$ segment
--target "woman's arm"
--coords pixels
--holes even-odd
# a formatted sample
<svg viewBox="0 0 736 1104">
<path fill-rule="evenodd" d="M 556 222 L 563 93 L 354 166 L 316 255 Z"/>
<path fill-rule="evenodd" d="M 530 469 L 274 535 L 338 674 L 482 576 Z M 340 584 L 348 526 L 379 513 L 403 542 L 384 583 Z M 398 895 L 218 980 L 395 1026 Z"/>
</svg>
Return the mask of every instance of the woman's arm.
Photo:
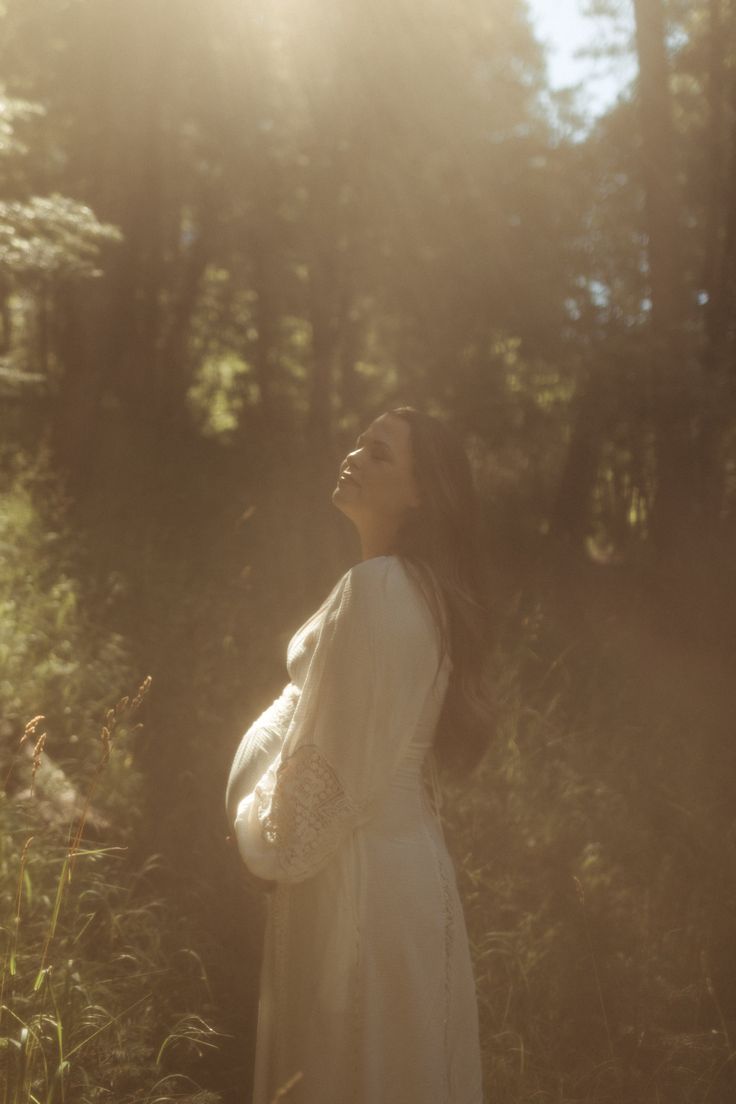
<svg viewBox="0 0 736 1104">
<path fill-rule="evenodd" d="M 417 724 L 434 683 L 439 657 L 439 640 L 430 612 L 396 557 L 381 557 L 359 564 L 344 576 L 327 611 L 282 751 L 251 792 L 240 799 L 235 820 L 236 837 L 242 858 L 253 874 L 265 879 L 296 882 L 317 874 L 355 827 L 369 818 L 388 785 Z"/>
</svg>

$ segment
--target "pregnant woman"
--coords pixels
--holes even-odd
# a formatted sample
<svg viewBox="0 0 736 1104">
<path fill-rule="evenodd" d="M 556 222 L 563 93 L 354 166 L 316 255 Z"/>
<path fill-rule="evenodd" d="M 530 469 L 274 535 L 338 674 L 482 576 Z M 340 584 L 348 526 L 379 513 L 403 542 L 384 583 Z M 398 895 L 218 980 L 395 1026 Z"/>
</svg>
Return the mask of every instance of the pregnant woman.
<svg viewBox="0 0 736 1104">
<path fill-rule="evenodd" d="M 467 457 L 458 441 L 439 420 L 404 406 L 382 415 L 362 434 L 342 464 L 332 501 L 359 530 L 363 559 L 341 578 L 323 604 L 290 640 L 287 653 L 288 684 L 280 698 L 249 728 L 233 761 L 226 801 L 239 851 L 249 871 L 269 892 L 256 1047 L 254 1104 L 286 1099 L 292 1104 L 483 1104 L 476 994 L 462 909 L 439 818 L 440 799 L 435 760 L 466 769 L 478 762 L 493 726 L 484 682 L 489 638 L 487 613 L 482 597 L 477 504 Z"/>
</svg>

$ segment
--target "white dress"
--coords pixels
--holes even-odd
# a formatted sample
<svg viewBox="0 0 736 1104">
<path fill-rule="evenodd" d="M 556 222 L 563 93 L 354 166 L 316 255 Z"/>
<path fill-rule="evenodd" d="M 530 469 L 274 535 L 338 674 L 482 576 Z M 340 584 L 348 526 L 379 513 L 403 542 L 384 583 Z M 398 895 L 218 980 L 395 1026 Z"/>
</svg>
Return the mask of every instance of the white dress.
<svg viewBox="0 0 736 1104">
<path fill-rule="evenodd" d="M 233 764 L 226 801 L 242 859 L 253 874 L 271 880 L 259 1002 L 253 1104 L 270 1104 L 285 1085 L 288 1104 L 483 1104 L 476 993 L 462 909 L 435 802 L 430 802 L 424 771 L 447 685 L 450 663 L 440 659 L 439 637 L 424 598 L 398 556 L 382 556 L 357 564 L 341 579 L 323 605 L 292 637 L 286 654 L 290 682 L 278 700 L 248 729 Z M 258 756 L 268 764 L 255 785 L 247 773 Z"/>
</svg>

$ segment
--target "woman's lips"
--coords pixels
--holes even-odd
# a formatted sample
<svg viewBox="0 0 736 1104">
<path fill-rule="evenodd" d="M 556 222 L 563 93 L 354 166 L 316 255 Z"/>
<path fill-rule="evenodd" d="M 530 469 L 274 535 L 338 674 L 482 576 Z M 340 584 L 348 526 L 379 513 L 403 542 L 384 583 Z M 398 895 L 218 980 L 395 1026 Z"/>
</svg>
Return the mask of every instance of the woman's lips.
<svg viewBox="0 0 736 1104">
<path fill-rule="evenodd" d="M 347 480 L 353 482 L 356 486 L 360 486 L 359 485 L 353 476 L 348 472 L 343 471 L 339 477 L 339 481 L 343 481 Z"/>
</svg>

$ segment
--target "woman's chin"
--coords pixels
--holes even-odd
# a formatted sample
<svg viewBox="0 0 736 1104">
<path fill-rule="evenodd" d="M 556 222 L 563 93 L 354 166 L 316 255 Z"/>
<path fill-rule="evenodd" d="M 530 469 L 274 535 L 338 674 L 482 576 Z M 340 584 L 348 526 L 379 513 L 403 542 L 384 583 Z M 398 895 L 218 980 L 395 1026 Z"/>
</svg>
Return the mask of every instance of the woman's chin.
<svg viewBox="0 0 736 1104">
<path fill-rule="evenodd" d="M 349 496 L 342 485 L 338 484 L 332 492 L 332 502 L 335 507 L 348 517 L 350 517 L 351 513 L 349 500 Z"/>
</svg>

